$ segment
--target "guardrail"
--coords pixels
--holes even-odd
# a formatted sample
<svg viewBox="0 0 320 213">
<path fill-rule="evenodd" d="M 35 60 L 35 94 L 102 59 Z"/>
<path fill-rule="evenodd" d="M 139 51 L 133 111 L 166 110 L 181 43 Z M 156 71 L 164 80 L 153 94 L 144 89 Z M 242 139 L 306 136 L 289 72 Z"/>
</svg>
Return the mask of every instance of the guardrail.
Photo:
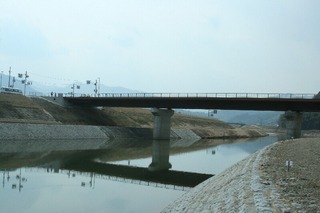
<svg viewBox="0 0 320 213">
<path fill-rule="evenodd" d="M 315 98 L 315 94 L 302 94 L 280 93 L 108 93 L 92 94 L 66 93 L 62 95 L 65 97 L 95 97 L 118 98 L 129 98 L 127 97 L 134 98 L 159 98 L 163 97 L 164 98 L 265 98 L 288 99 L 311 99 Z"/>
</svg>

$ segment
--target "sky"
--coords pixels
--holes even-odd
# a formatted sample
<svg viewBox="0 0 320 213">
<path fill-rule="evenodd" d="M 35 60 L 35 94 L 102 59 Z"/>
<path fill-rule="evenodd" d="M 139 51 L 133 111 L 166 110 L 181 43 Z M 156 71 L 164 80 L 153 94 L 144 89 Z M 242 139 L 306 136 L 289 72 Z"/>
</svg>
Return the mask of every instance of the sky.
<svg viewBox="0 0 320 213">
<path fill-rule="evenodd" d="M 61 0 L 0 0 L 0 71 L 7 75 L 10 66 L 14 75 L 28 71 L 31 80 L 41 82 L 47 85 L 63 85 L 100 79 L 101 84 L 109 86 L 119 86 L 146 92 L 264 92 L 317 93 L 320 89 L 319 81 L 320 77 L 320 1 L 316 0 L 216 0 Z"/>
</svg>

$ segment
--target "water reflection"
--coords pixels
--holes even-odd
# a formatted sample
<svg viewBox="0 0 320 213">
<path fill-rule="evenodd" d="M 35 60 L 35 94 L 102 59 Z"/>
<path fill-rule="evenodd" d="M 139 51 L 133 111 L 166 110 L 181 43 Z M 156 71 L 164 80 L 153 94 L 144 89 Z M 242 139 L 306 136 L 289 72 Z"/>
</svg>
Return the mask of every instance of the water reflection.
<svg viewBox="0 0 320 213">
<path fill-rule="evenodd" d="M 169 160 L 170 140 L 153 140 L 152 147 L 152 162 L 148 167 L 150 171 L 156 171 L 167 170 L 171 168 L 172 166 L 169 161 Z"/>
<path fill-rule="evenodd" d="M 2 212 L 127 212 L 158 212 L 168 204 L 183 193 L 182 189 L 192 183 L 186 183 L 189 179 L 193 181 L 200 177 L 206 177 L 201 174 L 214 174 L 218 173 L 257 150 L 277 140 L 277 137 L 267 137 L 248 141 L 226 141 L 212 140 L 183 143 L 182 141 L 173 141 L 163 145 L 170 148 L 170 158 L 165 155 L 165 162 L 172 163 L 172 171 L 151 173 L 148 169 L 150 162 L 159 162 L 159 157 L 152 158 L 152 147 L 160 145 L 152 145 L 152 141 L 122 141 L 118 142 L 92 141 L 64 141 L 43 142 L 46 144 L 52 144 L 48 147 L 39 141 L 29 141 L 27 148 L 22 141 L 6 143 L 0 140 L 0 171 L 2 175 L 2 186 L 0 194 Z M 181 179 L 184 184 L 178 183 Z M 159 146 L 159 150 L 164 149 Z"/>
<path fill-rule="evenodd" d="M 174 141 L 170 146 L 170 162 L 172 165 L 172 169 L 181 171 L 185 171 L 209 174 L 218 174 L 230 166 L 243 159 L 252 153 L 276 141 L 284 139 L 282 135 L 271 135 L 271 136 L 259 138 L 251 139 L 223 140 L 200 140 L 186 147 L 180 145 L 176 147 Z M 142 167 L 147 167 L 152 159 L 148 157 L 130 160 L 130 165 Z M 118 160 L 111 163 L 122 165 L 126 165 L 128 161 Z"/>
<path fill-rule="evenodd" d="M 17 191 L 21 192 L 24 183 L 27 182 L 27 178 L 23 177 L 21 172 L 21 168 L 20 168 L 18 173 L 15 176 L 15 178 L 11 178 L 11 172 L 9 171 L 4 170 L 3 173 L 3 189 L 7 185 L 11 186 L 11 189 L 15 190 L 19 190 Z"/>
</svg>

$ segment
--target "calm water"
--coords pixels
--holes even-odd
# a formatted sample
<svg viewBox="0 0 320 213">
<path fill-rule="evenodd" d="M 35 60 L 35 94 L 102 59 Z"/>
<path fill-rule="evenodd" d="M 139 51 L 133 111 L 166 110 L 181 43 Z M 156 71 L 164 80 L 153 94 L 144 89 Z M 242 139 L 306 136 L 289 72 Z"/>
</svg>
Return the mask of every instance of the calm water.
<svg viewBox="0 0 320 213">
<path fill-rule="evenodd" d="M 130 142 L 130 148 L 126 147 L 128 143 L 120 147 L 97 141 L 95 150 L 87 150 L 85 141 L 75 152 L 75 141 L 63 146 L 57 145 L 48 150 L 39 148 L 31 148 L 27 150 L 14 152 L 15 146 L 7 145 L 0 141 L 1 145 L 0 154 L 0 162 L 2 187 L 0 187 L 1 212 L 103 212 L 158 212 L 174 200 L 185 193 L 188 187 L 170 185 L 166 184 L 135 180 L 125 177 L 116 177 L 107 173 L 110 169 L 107 163 L 112 163 L 111 167 L 117 165 L 127 165 L 141 167 L 148 167 L 151 162 L 151 142 L 145 142 L 143 145 L 148 144 L 147 148 L 140 143 L 135 147 L 136 142 Z M 277 135 L 251 140 L 239 140 L 215 146 L 206 146 L 207 142 L 201 141 L 186 147 L 172 147 L 170 159 L 172 170 L 196 173 L 217 174 L 256 151 L 278 140 Z M 30 147 L 40 147 L 34 142 L 29 142 Z M 21 150 L 21 144 L 17 143 L 17 148 Z M 97 161 L 102 168 L 95 165 Z M 125 171 L 123 176 L 129 175 Z"/>
</svg>

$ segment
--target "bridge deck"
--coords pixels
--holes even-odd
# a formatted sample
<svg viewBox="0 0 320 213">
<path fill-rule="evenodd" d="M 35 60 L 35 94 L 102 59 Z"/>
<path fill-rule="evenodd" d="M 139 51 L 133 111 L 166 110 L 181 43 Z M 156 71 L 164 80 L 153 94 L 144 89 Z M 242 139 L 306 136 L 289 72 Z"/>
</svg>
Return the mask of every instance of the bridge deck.
<svg viewBox="0 0 320 213">
<path fill-rule="evenodd" d="M 238 94 L 234 93 L 232 96 L 228 93 L 224 94 L 224 96 L 219 93 L 209 94 L 200 94 L 196 93 L 196 95 L 184 94 L 180 94 L 176 95 L 159 93 L 150 95 L 149 93 L 129 93 L 125 94 L 100 94 L 100 97 L 65 97 L 65 100 L 72 104 L 82 106 L 96 106 L 119 107 L 159 108 L 190 109 L 214 109 L 237 110 L 251 110 L 274 111 L 289 111 L 287 110 L 296 111 L 320 111 L 320 99 L 313 99 L 314 95 L 294 94 L 252 94 L 244 93 Z"/>
</svg>

